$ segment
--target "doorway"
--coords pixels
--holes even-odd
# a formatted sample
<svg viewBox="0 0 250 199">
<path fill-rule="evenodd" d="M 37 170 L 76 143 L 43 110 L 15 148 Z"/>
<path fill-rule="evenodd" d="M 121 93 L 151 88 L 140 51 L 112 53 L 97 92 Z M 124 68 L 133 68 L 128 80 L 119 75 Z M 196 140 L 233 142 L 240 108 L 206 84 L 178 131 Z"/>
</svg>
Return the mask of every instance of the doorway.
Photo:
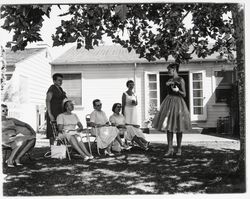
<svg viewBox="0 0 250 199">
<path fill-rule="evenodd" d="M 168 75 L 168 72 L 161 72 L 159 73 L 160 79 L 160 103 L 162 103 L 165 98 L 167 94 L 166 86 L 166 82 L 172 77 Z M 186 96 L 184 99 L 189 110 L 190 110 L 190 105 L 189 100 L 190 102 L 189 87 L 189 72 L 178 72 L 178 75 L 183 78 L 185 82 Z"/>
</svg>

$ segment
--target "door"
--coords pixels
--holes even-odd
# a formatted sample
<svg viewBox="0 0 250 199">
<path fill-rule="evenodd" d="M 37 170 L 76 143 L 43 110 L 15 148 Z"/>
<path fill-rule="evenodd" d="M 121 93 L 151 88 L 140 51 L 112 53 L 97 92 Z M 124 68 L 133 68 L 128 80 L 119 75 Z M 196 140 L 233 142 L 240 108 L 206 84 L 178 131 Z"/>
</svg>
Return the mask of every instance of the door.
<svg viewBox="0 0 250 199">
<path fill-rule="evenodd" d="M 167 72 L 160 72 L 160 103 L 162 103 L 165 98 L 167 94 L 166 86 L 166 82 L 171 78 L 173 78 L 167 74 L 169 73 Z M 189 93 L 189 73 L 187 72 L 178 72 L 178 75 L 183 78 L 185 82 L 186 96 L 184 99 L 189 110 L 190 110 Z"/>
<path fill-rule="evenodd" d="M 159 73 L 157 72 L 145 72 L 145 118 L 148 119 L 154 115 L 155 109 L 159 109 L 160 105 L 160 101 L 159 82 Z"/>
<path fill-rule="evenodd" d="M 205 76 L 205 70 L 201 71 L 190 71 L 190 76 L 189 80 L 190 88 L 190 106 L 191 120 L 194 121 L 203 121 L 207 119 L 207 108 L 205 102 L 204 84 Z"/>
</svg>

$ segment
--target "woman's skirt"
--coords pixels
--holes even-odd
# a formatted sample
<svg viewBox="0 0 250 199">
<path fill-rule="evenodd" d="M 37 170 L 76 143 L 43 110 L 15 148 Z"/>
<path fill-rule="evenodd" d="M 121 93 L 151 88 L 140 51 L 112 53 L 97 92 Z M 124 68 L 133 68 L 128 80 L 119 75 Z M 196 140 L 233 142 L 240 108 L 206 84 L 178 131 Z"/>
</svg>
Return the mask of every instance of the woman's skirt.
<svg viewBox="0 0 250 199">
<path fill-rule="evenodd" d="M 127 131 L 126 129 L 127 133 L 125 134 L 124 135 L 125 139 L 131 141 L 134 137 L 135 136 L 140 137 L 145 139 L 145 137 L 141 129 L 140 128 L 136 128 L 130 125 L 126 125 Z"/>
<path fill-rule="evenodd" d="M 97 142 L 97 147 L 103 149 L 103 148 L 107 148 L 115 139 L 118 135 L 119 134 L 119 130 L 115 127 L 111 126 L 106 126 L 108 127 L 93 128 L 94 134 L 98 137 L 96 138 Z"/>
<path fill-rule="evenodd" d="M 167 95 L 167 96 L 162 103 L 159 111 L 155 116 L 152 122 L 152 126 L 156 129 L 162 131 L 167 131 L 175 133 L 189 131 L 191 128 L 191 124 L 190 117 L 188 109 L 184 100 L 181 96 L 169 95 Z"/>
<path fill-rule="evenodd" d="M 127 124 L 135 124 L 136 126 L 137 122 L 137 110 L 136 106 L 130 106 L 126 105 L 124 109 L 124 114 L 125 120 Z"/>
<path fill-rule="evenodd" d="M 20 146 L 25 142 L 29 140 L 35 139 L 35 136 L 29 135 L 25 135 L 21 133 L 16 134 L 12 133 L 12 130 L 8 131 L 2 132 L 2 144 L 5 146 L 12 147 L 10 148 L 14 149 Z"/>
<path fill-rule="evenodd" d="M 61 138 L 59 139 L 66 138 L 68 142 L 70 142 L 71 136 L 75 135 L 80 136 L 78 132 L 75 130 L 64 130 L 62 134 L 58 134 L 60 135 L 57 137 Z"/>
</svg>

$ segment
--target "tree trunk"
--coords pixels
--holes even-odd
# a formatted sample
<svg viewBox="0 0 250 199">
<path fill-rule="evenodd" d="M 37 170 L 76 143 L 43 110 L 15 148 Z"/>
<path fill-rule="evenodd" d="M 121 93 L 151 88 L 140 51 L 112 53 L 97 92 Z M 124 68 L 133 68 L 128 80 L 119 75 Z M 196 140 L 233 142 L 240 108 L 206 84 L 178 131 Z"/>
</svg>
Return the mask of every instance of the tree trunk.
<svg viewBox="0 0 250 199">
<path fill-rule="evenodd" d="M 238 84 L 239 104 L 239 114 L 240 146 L 240 153 L 238 166 L 237 171 L 244 175 L 245 175 L 245 57 L 244 52 L 245 54 L 244 37 L 245 37 L 244 32 L 244 5 L 242 4 L 235 4 L 233 10 L 232 14 L 234 25 L 236 40 L 236 53 L 237 73 Z"/>
</svg>

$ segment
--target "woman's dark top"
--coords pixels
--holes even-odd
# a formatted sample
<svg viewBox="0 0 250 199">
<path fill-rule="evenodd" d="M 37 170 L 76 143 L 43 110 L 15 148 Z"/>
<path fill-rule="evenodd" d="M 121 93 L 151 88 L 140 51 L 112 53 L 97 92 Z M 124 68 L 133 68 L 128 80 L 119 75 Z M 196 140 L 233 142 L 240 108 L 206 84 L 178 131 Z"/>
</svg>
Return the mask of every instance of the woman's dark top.
<svg viewBox="0 0 250 199">
<path fill-rule="evenodd" d="M 183 79 L 180 77 L 174 79 L 173 78 L 168 81 L 174 82 L 174 86 L 178 87 L 180 91 L 183 91 L 182 86 L 183 86 L 182 83 Z M 178 92 L 173 91 L 171 87 L 172 87 L 172 85 L 168 85 L 170 86 L 167 86 L 167 94 L 170 95 L 181 96 L 182 98 L 182 95 Z"/>
<path fill-rule="evenodd" d="M 63 108 L 62 103 L 65 98 L 66 98 L 66 94 L 61 87 L 58 87 L 54 85 L 51 85 L 48 90 L 47 93 L 51 92 L 52 94 L 52 98 L 50 102 L 50 104 L 51 112 L 55 119 L 56 121 L 57 116 L 62 113 L 63 113 Z M 50 119 L 48 113 L 49 112 L 46 112 L 47 126 L 47 138 L 53 137 L 52 127 L 51 127 L 50 123 Z"/>
</svg>

